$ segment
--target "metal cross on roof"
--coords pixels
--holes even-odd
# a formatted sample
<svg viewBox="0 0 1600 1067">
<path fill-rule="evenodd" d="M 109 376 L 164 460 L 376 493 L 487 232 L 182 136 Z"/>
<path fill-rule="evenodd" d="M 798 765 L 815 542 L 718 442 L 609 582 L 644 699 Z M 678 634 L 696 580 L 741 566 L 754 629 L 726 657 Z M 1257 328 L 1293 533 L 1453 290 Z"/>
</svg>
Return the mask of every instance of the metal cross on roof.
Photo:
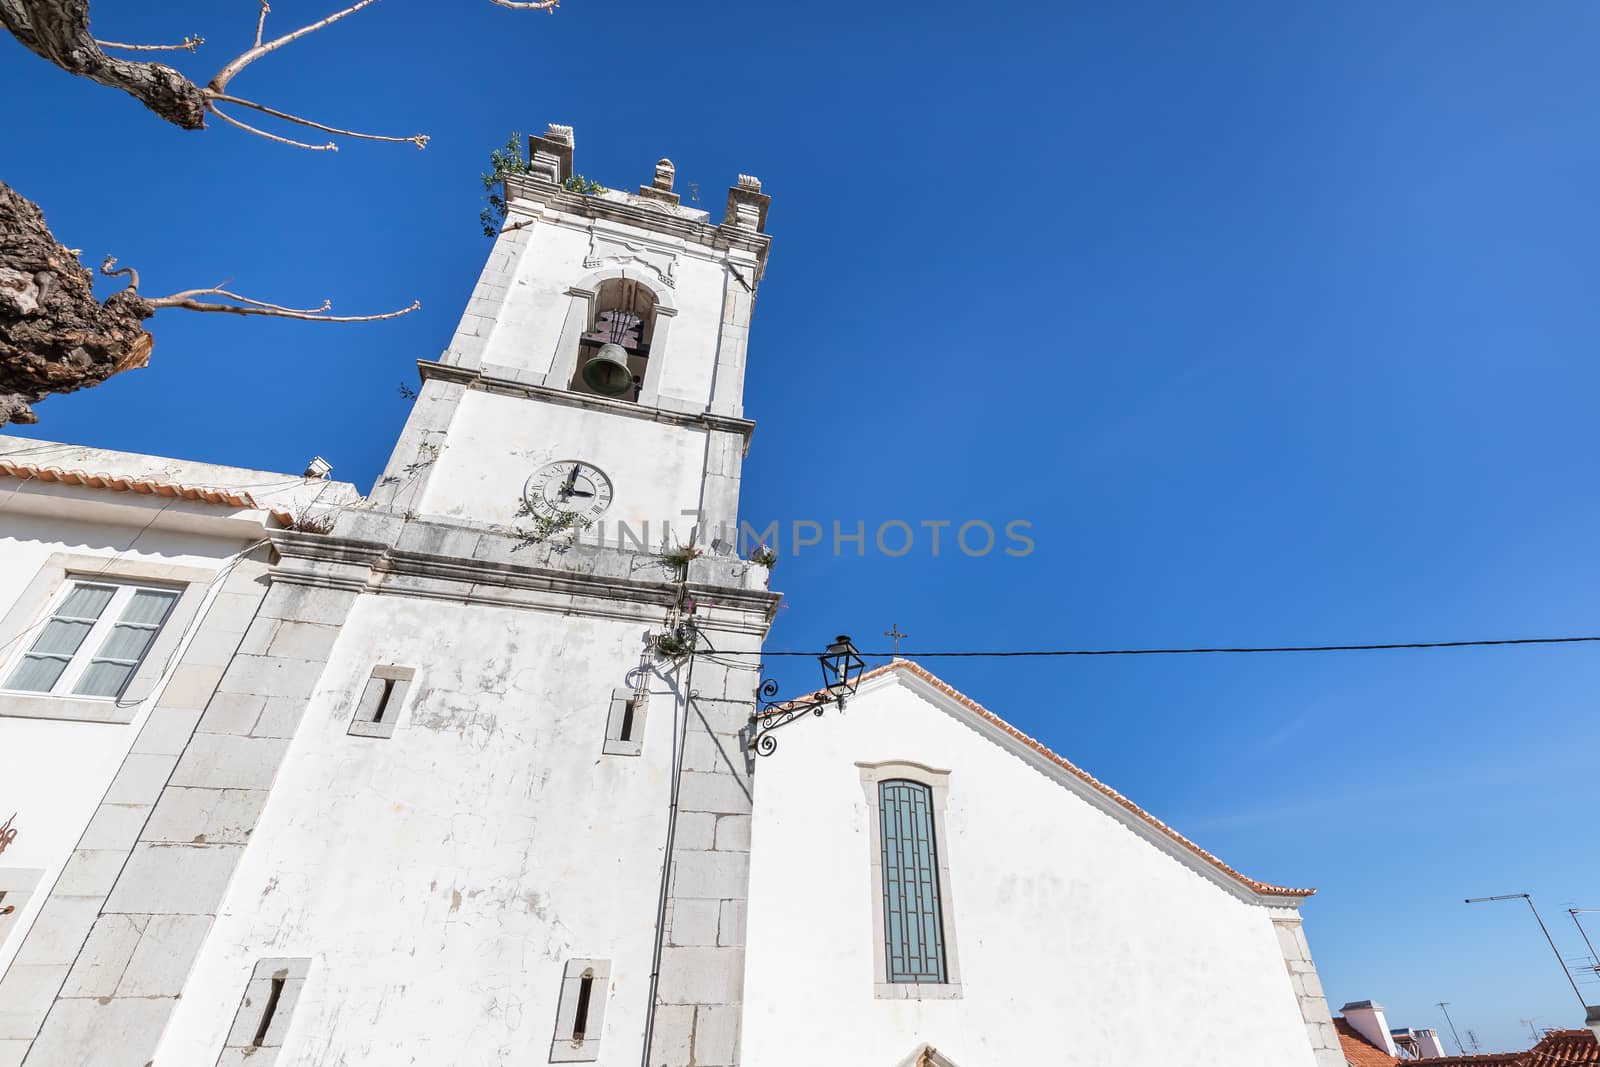
<svg viewBox="0 0 1600 1067">
<path fill-rule="evenodd" d="M 891 623 L 891 630 L 884 632 L 884 636 L 890 637 L 893 641 L 894 649 L 894 653 L 897 657 L 900 651 L 899 644 L 902 639 L 910 635 L 898 631 L 897 623 Z"/>
</svg>

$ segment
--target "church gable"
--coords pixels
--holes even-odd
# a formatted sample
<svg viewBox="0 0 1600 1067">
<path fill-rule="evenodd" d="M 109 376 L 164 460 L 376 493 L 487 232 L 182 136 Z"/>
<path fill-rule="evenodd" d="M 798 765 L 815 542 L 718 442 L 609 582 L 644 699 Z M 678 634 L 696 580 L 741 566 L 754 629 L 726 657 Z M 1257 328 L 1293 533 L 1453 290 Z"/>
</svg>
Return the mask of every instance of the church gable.
<svg viewBox="0 0 1600 1067">
<path fill-rule="evenodd" d="M 911 660 L 896 660 L 863 675 L 862 685 L 897 683 L 1031 765 L 1157 847 L 1228 890 L 1252 902 L 1281 907 L 1294 907 L 1315 893 L 1315 889 L 1285 887 L 1249 878 L 1116 791 Z"/>
</svg>

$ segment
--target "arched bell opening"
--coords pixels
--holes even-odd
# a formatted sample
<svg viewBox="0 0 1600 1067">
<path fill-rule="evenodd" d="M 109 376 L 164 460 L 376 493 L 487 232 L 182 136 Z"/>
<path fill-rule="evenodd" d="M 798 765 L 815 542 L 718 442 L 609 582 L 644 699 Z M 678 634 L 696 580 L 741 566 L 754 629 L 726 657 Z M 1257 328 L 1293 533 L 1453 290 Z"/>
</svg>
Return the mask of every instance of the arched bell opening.
<svg viewBox="0 0 1600 1067">
<path fill-rule="evenodd" d="M 577 392 L 636 402 L 640 396 L 647 368 L 654 331 L 657 301 L 653 292 L 640 282 L 625 277 L 602 281 L 597 289 L 587 330 L 579 337 L 579 348 L 574 375 L 569 388 Z"/>
</svg>

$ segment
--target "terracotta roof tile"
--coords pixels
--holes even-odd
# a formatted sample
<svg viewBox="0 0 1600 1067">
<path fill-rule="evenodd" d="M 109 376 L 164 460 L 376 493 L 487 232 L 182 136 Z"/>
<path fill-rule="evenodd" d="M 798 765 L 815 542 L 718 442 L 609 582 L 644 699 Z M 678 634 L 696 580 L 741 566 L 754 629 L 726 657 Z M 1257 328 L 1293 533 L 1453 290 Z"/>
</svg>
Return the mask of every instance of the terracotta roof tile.
<svg viewBox="0 0 1600 1067">
<path fill-rule="evenodd" d="M 898 659 L 865 673 L 861 681 L 883 676 L 895 671 L 904 671 L 914 675 L 951 698 L 963 707 L 999 728 L 1119 805 L 1127 811 L 1246 887 L 1259 894 L 1292 897 L 1307 897 L 1315 893 L 1314 889 L 1276 886 L 1247 877 L 1141 808 L 1112 788 L 1096 779 L 1038 741 L 1023 733 L 997 715 L 941 680 L 918 664 L 908 660 Z M 820 690 L 808 697 L 802 697 L 791 703 L 801 703 L 824 693 Z"/>
<path fill-rule="evenodd" d="M 1340 1041 L 1342 1051 L 1349 1067 L 1394 1067 L 1402 1062 L 1375 1045 L 1357 1031 L 1343 1016 L 1332 1019 Z"/>
<path fill-rule="evenodd" d="M 1588 1029 L 1552 1030 L 1531 1049 L 1521 1052 L 1429 1058 L 1405 1062 L 1433 1067 L 1593 1067 L 1600 1064 L 1600 1044 L 1593 1033 Z"/>
<path fill-rule="evenodd" d="M 24 479 L 170 498 L 238 508 L 257 509 L 261 507 L 247 491 L 193 485 L 154 478 L 136 478 L 0 460 L 0 475 Z M 292 514 L 282 509 L 272 509 L 270 514 L 279 524 L 287 526 L 294 520 Z"/>
</svg>

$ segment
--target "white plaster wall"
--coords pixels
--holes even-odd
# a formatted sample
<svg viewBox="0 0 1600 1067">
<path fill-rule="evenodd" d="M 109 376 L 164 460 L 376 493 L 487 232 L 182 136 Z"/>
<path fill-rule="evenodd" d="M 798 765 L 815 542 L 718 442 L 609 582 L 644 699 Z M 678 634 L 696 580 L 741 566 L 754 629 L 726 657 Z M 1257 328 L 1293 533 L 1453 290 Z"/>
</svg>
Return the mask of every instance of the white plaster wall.
<svg viewBox="0 0 1600 1067">
<path fill-rule="evenodd" d="M 611 479 L 615 498 L 604 516 L 606 544 L 616 545 L 616 523 L 625 521 L 637 537 L 648 520 L 652 545 L 660 545 L 663 525 L 671 520 L 683 539 L 695 521 L 681 515 L 698 507 L 707 438 L 704 431 L 602 412 L 545 404 L 473 390 L 463 395 L 420 504 L 421 514 L 511 526 L 528 477 L 551 460 L 580 459 L 600 467 Z M 603 531 L 596 529 L 583 538 L 590 543 Z"/>
<path fill-rule="evenodd" d="M 43 868 L 44 876 L 0 948 L 0 974 L 5 971 L 44 900 L 160 694 L 159 684 L 125 725 L 7 717 L 4 692 L 0 698 L 0 823 L 16 812 L 17 837 L 0 858 L 0 867 Z M 8 513 L 0 507 L 0 617 L 7 613 L 48 558 L 56 552 L 216 570 L 245 543 L 159 530 L 76 522 L 65 519 Z M 5 677 L 19 646 L 0 649 L 0 682 Z"/>
<path fill-rule="evenodd" d="M 661 395 L 686 400 L 701 408 L 709 404 L 720 336 L 724 289 L 728 269 L 719 262 L 683 257 L 678 264 L 678 287 L 674 294 L 679 310 L 671 325 L 666 360 L 661 371 Z"/>
<path fill-rule="evenodd" d="M 1186 1067 L 1312 1067 L 1312 1054 L 1267 911 L 1237 899 L 909 689 L 897 673 L 863 688 L 842 716 L 834 711 L 781 731 L 778 751 L 758 764 L 756 782 L 743 1048 L 748 1067 L 807 1067 L 820 1063 L 891 1067 L 926 1041 L 961 1067 L 1007 1064 L 1180 1064 Z M 945 915 L 957 947 L 963 990 L 961 1000 L 875 1000 L 872 909 L 881 907 L 880 888 L 871 883 L 866 801 L 855 762 L 914 761 L 950 771 L 946 840 L 953 890 Z"/>
<path fill-rule="evenodd" d="M 394 597 L 359 598 L 314 694 L 156 1057 L 162 1067 L 213 1067 L 257 958 L 305 956 L 314 961 L 277 1065 L 532 1064 L 548 1060 L 564 960 L 581 957 L 612 960 L 600 1063 L 631 1063 L 639 1058 L 666 822 L 673 697 L 657 683 L 648 702 L 642 757 L 601 754 L 610 693 L 638 661 L 645 624 Z M 413 666 L 419 671 L 392 739 L 348 736 L 353 701 L 375 663 Z"/>
<path fill-rule="evenodd" d="M 494 320 L 482 356 L 484 363 L 523 369 L 542 375 L 549 373 L 572 299 L 566 292 L 594 271 L 582 265 L 591 241 L 586 231 L 535 221 L 518 230 L 502 234 L 491 257 L 504 251 L 510 258 L 502 277 L 508 288 L 497 306 L 493 296 L 473 298 L 466 313 Z M 550 383 L 554 387 L 565 387 L 565 383 Z"/>
</svg>

